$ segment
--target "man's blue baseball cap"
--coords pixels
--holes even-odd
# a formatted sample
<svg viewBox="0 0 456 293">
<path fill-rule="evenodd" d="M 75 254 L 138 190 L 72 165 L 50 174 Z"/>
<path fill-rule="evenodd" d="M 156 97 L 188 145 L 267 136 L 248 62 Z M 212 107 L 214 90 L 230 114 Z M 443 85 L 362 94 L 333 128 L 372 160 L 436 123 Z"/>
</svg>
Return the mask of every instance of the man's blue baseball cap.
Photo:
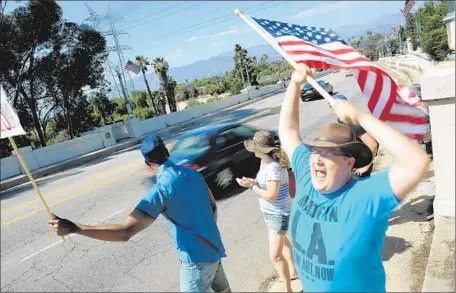
<svg viewBox="0 0 456 293">
<path fill-rule="evenodd" d="M 338 93 L 339 94 L 334 95 L 333 98 L 335 99 L 344 100 L 348 100 L 346 96 L 343 95 Z"/>
<path fill-rule="evenodd" d="M 141 147 L 141 152 L 145 159 L 146 158 L 147 159 L 149 154 L 161 146 L 163 147 L 165 146 L 162 140 L 159 136 L 155 135 L 150 135 L 143 140 Z"/>
</svg>

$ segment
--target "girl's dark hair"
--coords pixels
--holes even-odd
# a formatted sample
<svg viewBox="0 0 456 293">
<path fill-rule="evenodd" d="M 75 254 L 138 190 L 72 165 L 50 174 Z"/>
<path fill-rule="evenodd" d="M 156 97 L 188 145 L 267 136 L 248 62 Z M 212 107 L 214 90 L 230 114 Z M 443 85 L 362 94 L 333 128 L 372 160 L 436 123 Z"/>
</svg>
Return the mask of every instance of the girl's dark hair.
<svg viewBox="0 0 456 293">
<path fill-rule="evenodd" d="M 279 163 L 279 164 L 282 168 L 289 169 L 290 167 L 290 163 L 289 159 L 287 155 L 281 148 L 277 148 L 269 153 L 269 154 L 275 161 Z"/>
<path fill-rule="evenodd" d="M 159 146 L 151 152 L 147 154 L 146 164 L 156 164 L 161 165 L 168 160 L 168 159 L 170 155 L 168 149 L 167 150 L 166 146 Z"/>
</svg>

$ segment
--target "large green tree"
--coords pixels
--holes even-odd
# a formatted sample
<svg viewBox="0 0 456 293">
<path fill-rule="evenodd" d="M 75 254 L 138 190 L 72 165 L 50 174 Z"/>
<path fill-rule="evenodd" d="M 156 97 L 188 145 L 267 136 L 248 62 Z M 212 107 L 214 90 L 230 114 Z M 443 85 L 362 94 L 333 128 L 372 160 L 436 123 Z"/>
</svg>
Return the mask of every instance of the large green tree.
<svg viewBox="0 0 456 293">
<path fill-rule="evenodd" d="M 59 49 L 55 51 L 43 61 L 43 64 L 51 64 L 51 72 L 55 78 L 53 82 L 47 84 L 48 91 L 53 91 L 54 97 L 58 106 L 59 115 L 65 124 L 68 135 L 72 138 L 91 128 L 90 115 L 86 115 L 91 111 L 90 105 L 83 89 L 102 90 L 106 87 L 103 65 L 107 57 L 106 46 L 106 42 L 104 38 L 100 33 L 89 28 L 82 28 L 74 23 L 63 23 L 60 39 L 55 42 Z"/>
<path fill-rule="evenodd" d="M 42 100 L 49 98 L 36 83 L 36 66 L 37 56 L 42 54 L 52 46 L 52 40 L 55 35 L 58 24 L 62 16 L 62 12 L 59 6 L 53 1 L 44 1 L 32 0 L 25 5 L 16 9 L 10 14 L 2 15 L 0 23 L 0 77 L 8 94 L 13 100 L 13 105 L 17 110 L 24 127 L 28 131 L 34 131 L 37 133 L 41 146 L 46 146 L 46 141 L 40 121 L 39 112 L 39 107 Z"/>
<path fill-rule="evenodd" d="M 99 125 L 104 125 L 108 124 L 112 122 L 112 118 L 114 111 L 114 106 L 113 104 L 105 94 L 101 93 L 97 93 L 89 99 L 93 110 L 92 114 L 94 117 L 94 119 L 99 120 Z"/>
<path fill-rule="evenodd" d="M 420 38 L 420 46 L 424 52 L 428 54 L 433 59 L 439 61 L 444 60 L 450 51 L 448 45 L 447 33 L 445 24 L 443 20 L 447 13 L 447 6 L 449 1 L 437 1 L 439 2 L 430 1 L 425 3 L 424 7 L 420 8 L 415 14 L 417 21 L 420 25 L 421 29 Z M 450 2 L 453 6 L 454 3 Z"/>
<path fill-rule="evenodd" d="M 65 21 L 62 17 L 62 11 L 55 1 L 49 0 L 31 0 L 23 6 L 19 7 L 9 14 L 3 16 L 0 26 L 0 37 L 2 44 L 0 48 L 0 77 L 9 95 L 25 129 L 38 138 L 40 146 L 46 146 L 48 139 L 46 135 L 46 125 L 50 120 L 54 121 L 56 127 L 62 127 L 71 138 L 96 125 L 90 114 L 92 109 L 84 90 L 97 90 L 104 87 L 103 65 L 106 58 L 106 42 L 99 32 L 93 30 L 89 27 L 81 27 L 77 24 Z"/>
</svg>

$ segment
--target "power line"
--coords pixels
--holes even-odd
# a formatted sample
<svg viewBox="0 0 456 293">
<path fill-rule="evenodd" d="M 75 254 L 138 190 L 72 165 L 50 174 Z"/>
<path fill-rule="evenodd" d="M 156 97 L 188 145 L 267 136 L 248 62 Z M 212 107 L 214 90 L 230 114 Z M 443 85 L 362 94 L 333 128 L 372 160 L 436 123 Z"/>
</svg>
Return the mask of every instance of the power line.
<svg viewBox="0 0 456 293">
<path fill-rule="evenodd" d="M 236 18 L 233 13 L 225 15 L 190 26 L 177 30 L 167 33 L 159 35 L 139 41 L 131 43 L 130 45 L 136 45 L 147 41 L 151 41 L 153 42 L 168 38 L 177 35 L 188 32 L 191 30 L 193 31 L 197 30 L 220 23 L 228 21 Z M 256 12 L 271 8 L 280 5 L 284 4 L 290 1 L 283 1 L 277 2 L 270 6 L 261 8 L 250 12 Z M 252 9 L 265 4 L 260 4 L 247 9 Z M 208 25 L 202 25 L 206 23 Z M 267 2 L 272 2 L 271 0 Z"/>
<path fill-rule="evenodd" d="M 309 6 L 301 8 L 299 8 L 299 10 L 306 10 L 320 6 L 324 6 L 334 4 L 340 1 L 326 1 L 322 3 L 319 3 Z M 288 15 L 291 13 L 287 12 L 286 13 L 278 14 L 275 15 L 275 17 L 284 15 Z M 303 11 L 299 11 L 301 12 Z"/>
<path fill-rule="evenodd" d="M 184 1 L 170 7 L 168 7 L 160 11 L 156 12 L 153 13 L 145 16 L 141 18 L 134 20 L 131 22 L 125 24 L 121 26 L 119 27 L 121 28 L 125 28 L 123 27 L 131 25 L 133 24 L 144 19 L 148 18 L 148 17 L 156 15 L 167 11 L 184 4 L 190 1 Z"/>
<path fill-rule="evenodd" d="M 204 1 L 191 6 L 168 14 L 142 23 L 134 25 L 130 27 L 127 27 L 127 29 L 130 29 L 147 24 L 161 19 L 166 18 L 170 16 L 178 13 L 195 7 L 210 1 Z"/>
<path fill-rule="evenodd" d="M 231 13 L 206 21 L 187 27 L 174 31 L 149 38 L 139 41 L 131 43 L 130 45 L 137 45 L 147 41 L 155 42 L 164 39 L 181 34 L 188 32 L 191 30 L 198 30 L 210 26 L 228 21 L 237 18 Z M 286 1 L 276 2 L 272 5 L 267 7 L 263 7 L 255 10 L 249 11 L 248 10 L 261 6 L 274 1 L 268 1 L 268 2 L 250 7 L 244 10 L 247 12 L 253 13 L 268 9 L 276 6 L 284 4 L 291 1 Z M 311 9 L 317 7 L 317 6 L 328 5 L 336 3 L 338 1 L 331 1 L 329 2 L 319 3 L 314 5 L 302 8 L 300 9 Z M 281 15 L 290 14 L 288 13 L 278 14 Z M 207 25 L 200 26 L 207 23 Z"/>
</svg>

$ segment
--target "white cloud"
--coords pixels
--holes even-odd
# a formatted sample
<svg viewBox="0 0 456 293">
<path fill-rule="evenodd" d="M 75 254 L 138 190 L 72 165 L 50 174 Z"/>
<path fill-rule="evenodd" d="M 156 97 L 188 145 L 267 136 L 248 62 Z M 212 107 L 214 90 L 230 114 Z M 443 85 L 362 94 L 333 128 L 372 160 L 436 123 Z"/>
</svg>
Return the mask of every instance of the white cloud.
<svg viewBox="0 0 456 293">
<path fill-rule="evenodd" d="M 217 32 L 217 33 L 198 36 L 193 36 L 185 40 L 189 42 L 200 40 L 210 40 L 215 41 L 221 38 L 231 35 L 236 35 L 245 33 L 250 31 L 244 26 L 233 26 L 229 28 L 229 29 Z"/>
<path fill-rule="evenodd" d="M 337 11 L 337 10 L 342 11 L 342 9 L 346 9 L 349 6 L 361 4 L 363 4 L 363 1 L 338 1 L 336 2 L 324 3 L 318 4 L 313 7 L 312 8 L 303 10 L 296 14 L 291 17 L 296 18 L 307 18 L 328 13 L 328 12 Z"/>
<path fill-rule="evenodd" d="M 186 40 L 188 42 L 190 42 L 202 39 L 205 37 L 203 36 L 193 36 Z"/>
<path fill-rule="evenodd" d="M 170 61 L 176 61 L 185 57 L 189 56 L 189 53 L 187 53 L 183 50 L 181 49 L 177 49 L 179 50 L 172 51 L 166 54 L 165 60 Z"/>
<path fill-rule="evenodd" d="M 211 49 L 220 47 L 221 46 L 225 44 L 225 42 L 223 41 L 216 41 L 211 43 L 210 42 L 209 46 Z"/>
</svg>

